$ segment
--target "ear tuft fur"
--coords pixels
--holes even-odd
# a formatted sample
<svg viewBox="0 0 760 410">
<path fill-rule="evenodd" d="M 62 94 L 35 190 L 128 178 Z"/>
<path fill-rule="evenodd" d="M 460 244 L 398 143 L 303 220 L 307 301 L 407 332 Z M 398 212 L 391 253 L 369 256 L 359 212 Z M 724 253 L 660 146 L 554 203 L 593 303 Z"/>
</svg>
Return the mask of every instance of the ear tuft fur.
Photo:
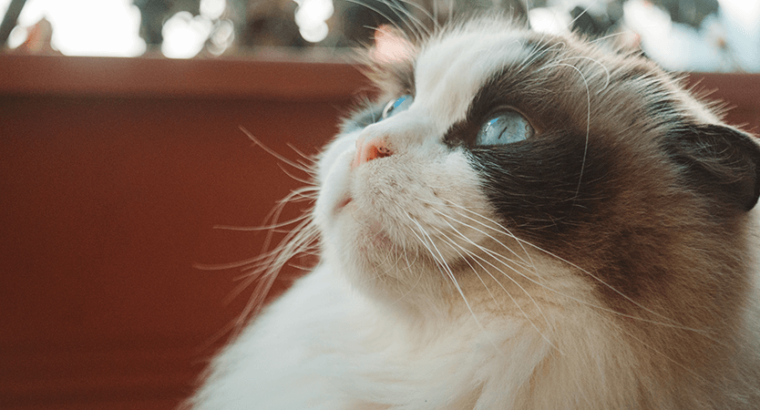
<svg viewBox="0 0 760 410">
<path fill-rule="evenodd" d="M 374 47 L 370 50 L 370 59 L 377 64 L 388 64 L 401 63 L 412 59 L 417 51 L 415 45 L 411 43 L 405 35 L 396 29 L 388 25 L 383 25 L 376 30 L 374 35 L 375 43 Z"/>
</svg>

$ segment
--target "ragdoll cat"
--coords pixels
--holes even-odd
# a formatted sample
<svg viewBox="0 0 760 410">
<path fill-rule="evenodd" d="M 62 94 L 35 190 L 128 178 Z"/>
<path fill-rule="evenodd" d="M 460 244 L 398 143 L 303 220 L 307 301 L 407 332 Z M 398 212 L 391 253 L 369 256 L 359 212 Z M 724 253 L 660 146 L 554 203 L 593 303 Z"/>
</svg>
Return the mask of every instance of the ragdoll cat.
<svg viewBox="0 0 760 410">
<path fill-rule="evenodd" d="M 205 383 L 189 403 L 196 410 L 291 409 L 360 410 L 627 409 L 760 409 L 760 357 L 755 220 L 754 208 L 760 193 L 760 147 L 750 136 L 723 123 L 711 107 L 704 105 L 654 64 L 637 55 L 571 36 L 538 35 L 507 19 L 489 16 L 450 25 L 417 42 L 389 32 L 370 54 L 371 75 L 380 91 L 379 97 L 346 122 L 340 134 L 327 146 L 316 167 L 318 196 L 309 228 L 319 233 L 319 264 L 270 306 L 214 360 Z"/>
</svg>

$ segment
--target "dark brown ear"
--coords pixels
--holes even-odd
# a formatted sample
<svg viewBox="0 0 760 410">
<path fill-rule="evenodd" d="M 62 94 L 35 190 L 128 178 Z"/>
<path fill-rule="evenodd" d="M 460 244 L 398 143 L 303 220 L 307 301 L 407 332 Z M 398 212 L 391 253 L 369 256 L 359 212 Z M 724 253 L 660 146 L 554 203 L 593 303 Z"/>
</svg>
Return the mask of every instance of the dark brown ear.
<svg viewBox="0 0 760 410">
<path fill-rule="evenodd" d="M 754 207 L 760 194 L 760 146 L 752 136 L 729 126 L 710 124 L 698 124 L 678 133 L 670 138 L 667 145 L 667 150 L 673 160 L 678 164 L 689 186 L 697 191 L 733 208 L 748 211 Z"/>
</svg>

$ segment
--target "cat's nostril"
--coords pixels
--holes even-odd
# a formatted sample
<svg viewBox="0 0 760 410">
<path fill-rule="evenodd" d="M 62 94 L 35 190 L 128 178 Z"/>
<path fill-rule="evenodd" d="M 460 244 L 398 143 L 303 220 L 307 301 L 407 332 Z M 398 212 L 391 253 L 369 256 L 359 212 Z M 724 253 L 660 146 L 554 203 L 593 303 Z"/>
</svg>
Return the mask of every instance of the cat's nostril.
<svg viewBox="0 0 760 410">
<path fill-rule="evenodd" d="M 386 137 L 374 137 L 367 139 L 360 137 L 356 142 L 356 155 L 354 159 L 353 166 L 357 166 L 375 159 L 391 156 L 393 153 L 387 142 Z"/>
</svg>

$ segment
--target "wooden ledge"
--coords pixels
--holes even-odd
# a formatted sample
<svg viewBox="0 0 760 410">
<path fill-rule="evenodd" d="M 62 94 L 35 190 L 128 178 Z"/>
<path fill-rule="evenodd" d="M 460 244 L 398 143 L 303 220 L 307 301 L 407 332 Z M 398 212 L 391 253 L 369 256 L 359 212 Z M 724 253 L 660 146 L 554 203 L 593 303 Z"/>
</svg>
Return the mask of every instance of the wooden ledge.
<svg viewBox="0 0 760 410">
<path fill-rule="evenodd" d="M 357 67 L 347 62 L 347 58 L 325 55 L 297 57 L 286 53 L 263 53 L 252 58 L 226 58 L 177 60 L 157 57 L 123 58 L 101 57 L 68 57 L 56 55 L 36 55 L 0 54 L 0 94 L 145 97 L 191 97 L 250 98 L 292 101 L 346 100 L 367 86 L 367 80 Z M 700 90 L 717 90 L 712 96 L 719 99 L 726 99 L 739 106 L 756 104 L 752 90 L 760 81 L 760 75 L 741 73 L 692 73 L 688 75 L 690 83 L 699 83 Z"/>
<path fill-rule="evenodd" d="M 366 80 L 356 67 L 348 63 L 336 61 L 317 62 L 288 59 L 200 59 L 178 60 L 157 58 L 66 57 L 4 54 L 0 56 L 0 95 L 58 95 L 81 96 L 243 98 L 289 101 L 345 100 L 366 86 Z"/>
</svg>

